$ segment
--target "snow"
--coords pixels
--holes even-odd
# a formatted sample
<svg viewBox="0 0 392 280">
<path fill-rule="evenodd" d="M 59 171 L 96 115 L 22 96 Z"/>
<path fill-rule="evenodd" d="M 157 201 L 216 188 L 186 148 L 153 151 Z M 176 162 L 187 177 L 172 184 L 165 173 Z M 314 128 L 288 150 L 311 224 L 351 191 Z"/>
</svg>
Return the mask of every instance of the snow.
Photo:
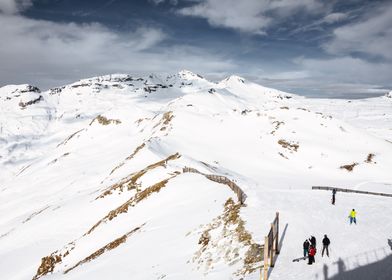
<svg viewBox="0 0 392 280">
<path fill-rule="evenodd" d="M 262 244 L 276 211 L 280 211 L 281 249 L 275 267 L 270 270 L 270 279 L 327 279 L 338 279 L 375 266 L 380 279 L 388 279 L 388 261 L 392 252 L 387 240 L 392 238 L 392 224 L 388 222 L 392 213 L 391 198 L 338 192 L 335 206 L 330 204 L 331 192 L 311 190 L 313 185 L 326 185 L 366 191 L 392 193 L 392 103 L 388 96 L 358 100 L 309 99 L 258 85 L 238 76 L 231 76 L 216 84 L 185 70 L 170 76 L 149 75 L 144 77 L 115 74 L 80 80 L 72 84 L 42 92 L 30 85 L 13 85 L 0 88 L 0 128 L 0 251 L 2 279 L 33 279 L 44 256 L 61 253 L 62 259 L 44 279 L 260 279 L 260 270 L 243 272 L 245 256 L 253 244 Z M 241 242 L 235 234 L 239 224 L 223 223 L 229 198 L 236 202 L 236 195 L 225 185 L 210 181 L 201 174 L 182 173 L 183 167 L 192 167 L 204 173 L 226 176 L 240 186 L 247 196 L 246 205 L 240 208 L 239 214 L 252 240 Z M 318 240 L 316 262 L 313 266 L 291 260 L 302 255 L 302 242 L 313 234 Z M 125 242 L 64 274 L 69 268 L 134 229 Z M 321 240 L 325 233 L 331 238 L 331 256 L 321 258 Z M 111 219 L 104 218 L 121 205 L 140 199 Z M 349 225 L 347 217 L 352 207 L 358 211 L 358 225 Z M 206 230 L 210 235 L 210 241 L 204 249 L 198 241 Z M 356 163 L 351 172 L 339 167 Z M 110 194 L 99 197 L 111 188 Z M 251 265 L 256 268 L 262 263 L 258 262 Z"/>
</svg>

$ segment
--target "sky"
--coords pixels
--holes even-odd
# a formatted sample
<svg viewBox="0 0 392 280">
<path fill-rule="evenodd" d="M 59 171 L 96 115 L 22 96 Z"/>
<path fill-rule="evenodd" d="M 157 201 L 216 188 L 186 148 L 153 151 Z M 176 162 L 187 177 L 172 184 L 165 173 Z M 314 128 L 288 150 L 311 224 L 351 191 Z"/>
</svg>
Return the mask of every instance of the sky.
<svg viewBox="0 0 392 280">
<path fill-rule="evenodd" d="M 83 78 L 112 73 L 124 73 L 135 75 L 175 73 L 184 69 L 194 72 L 214 81 L 219 80 L 234 74 L 263 85 L 307 96 L 353 98 L 383 95 L 392 89 L 392 1 L 386 0 L 241 0 L 54 0 L 0 0 L 0 85 L 29 83 L 44 89 L 73 82 Z"/>
</svg>

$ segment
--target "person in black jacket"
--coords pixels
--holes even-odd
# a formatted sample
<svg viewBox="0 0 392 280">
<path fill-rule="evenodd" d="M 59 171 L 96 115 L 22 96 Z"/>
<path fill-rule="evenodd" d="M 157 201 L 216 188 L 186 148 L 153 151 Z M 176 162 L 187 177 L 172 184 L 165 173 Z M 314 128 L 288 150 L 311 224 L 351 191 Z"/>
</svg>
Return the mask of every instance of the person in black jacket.
<svg viewBox="0 0 392 280">
<path fill-rule="evenodd" d="M 311 236 L 311 238 L 309 240 L 312 246 L 314 246 L 316 249 L 316 238 L 313 236 Z"/>
<path fill-rule="evenodd" d="M 304 254 L 304 258 L 309 255 L 308 254 L 310 244 L 308 240 L 304 240 L 306 241 L 303 243 L 303 248 L 304 252 L 303 250 Z"/>
<path fill-rule="evenodd" d="M 332 192 L 332 203 L 334 206 L 335 202 L 336 189 L 333 189 Z"/>
<path fill-rule="evenodd" d="M 330 245 L 330 241 L 326 234 L 325 234 L 323 239 L 322 242 L 323 243 L 322 256 L 323 258 L 324 252 L 325 250 L 327 255 L 329 258 L 329 251 L 328 246 Z"/>
</svg>

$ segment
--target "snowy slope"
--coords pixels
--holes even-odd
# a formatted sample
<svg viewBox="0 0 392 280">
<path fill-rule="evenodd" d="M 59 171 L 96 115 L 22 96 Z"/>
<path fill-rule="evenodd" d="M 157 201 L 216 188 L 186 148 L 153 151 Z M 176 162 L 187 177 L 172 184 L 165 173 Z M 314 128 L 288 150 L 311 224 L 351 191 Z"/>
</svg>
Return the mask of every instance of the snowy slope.
<svg viewBox="0 0 392 280">
<path fill-rule="evenodd" d="M 331 277 L 342 275 L 342 261 L 347 271 L 356 271 L 357 267 L 376 263 L 391 253 L 387 240 L 391 238 L 392 224 L 387 222 L 392 213 L 392 198 L 338 193 L 336 206 L 330 205 L 330 192 L 310 190 L 312 185 L 330 185 L 362 190 L 392 193 L 392 126 L 392 101 L 388 96 L 357 101 L 308 99 L 255 84 L 237 76 L 232 76 L 218 83 L 213 83 L 194 73 L 183 71 L 175 75 L 138 77 L 119 74 L 91 78 L 44 92 L 29 85 L 7 86 L 0 89 L 0 144 L 0 251 L 2 279 L 208 279 L 258 279 L 263 239 L 277 210 L 281 213 L 282 249 L 275 266 L 271 271 L 271 279 L 313 279 Z M 318 237 L 320 244 L 323 234 L 328 234 L 332 241 L 330 258 L 316 256 L 316 264 L 311 266 L 290 261 L 302 254 L 302 242 L 311 235 Z M 246 205 L 239 204 L 235 193 L 226 185 L 211 181 L 201 174 L 183 173 L 183 167 L 190 167 L 204 173 L 224 176 L 236 183 L 246 194 Z M 357 208 L 359 225 L 349 226 L 346 218 L 351 208 Z M 353 164 L 352 172 L 340 167 Z M 378 269 L 381 278 L 389 272 Z"/>
</svg>

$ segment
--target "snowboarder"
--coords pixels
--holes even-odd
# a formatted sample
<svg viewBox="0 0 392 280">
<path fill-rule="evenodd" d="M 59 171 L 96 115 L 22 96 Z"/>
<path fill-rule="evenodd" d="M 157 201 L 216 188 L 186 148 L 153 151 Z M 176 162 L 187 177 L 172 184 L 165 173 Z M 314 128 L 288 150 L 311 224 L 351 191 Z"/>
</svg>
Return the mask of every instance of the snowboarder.
<svg viewBox="0 0 392 280">
<path fill-rule="evenodd" d="M 325 234 L 323 239 L 322 242 L 323 243 L 322 256 L 323 258 L 324 252 L 325 250 L 327 255 L 329 258 L 329 251 L 328 246 L 330 245 L 330 241 L 326 234 Z"/>
<path fill-rule="evenodd" d="M 350 221 L 350 225 L 351 225 L 353 221 L 356 225 L 356 213 L 355 209 L 351 209 L 353 210 L 351 211 L 349 217 Z"/>
<path fill-rule="evenodd" d="M 315 247 L 316 247 L 316 238 L 313 236 L 311 236 L 311 238 L 309 240 L 312 246 Z"/>
<path fill-rule="evenodd" d="M 310 245 L 309 249 L 308 264 L 309 265 L 310 265 L 315 262 L 315 260 L 316 248 L 312 245 Z"/>
<path fill-rule="evenodd" d="M 308 254 L 310 244 L 308 240 L 305 240 L 304 244 L 303 242 L 303 245 L 304 259 Z"/>
<path fill-rule="evenodd" d="M 335 205 L 335 196 L 337 191 L 335 190 L 337 189 L 333 189 L 332 192 L 332 204 Z"/>
</svg>

